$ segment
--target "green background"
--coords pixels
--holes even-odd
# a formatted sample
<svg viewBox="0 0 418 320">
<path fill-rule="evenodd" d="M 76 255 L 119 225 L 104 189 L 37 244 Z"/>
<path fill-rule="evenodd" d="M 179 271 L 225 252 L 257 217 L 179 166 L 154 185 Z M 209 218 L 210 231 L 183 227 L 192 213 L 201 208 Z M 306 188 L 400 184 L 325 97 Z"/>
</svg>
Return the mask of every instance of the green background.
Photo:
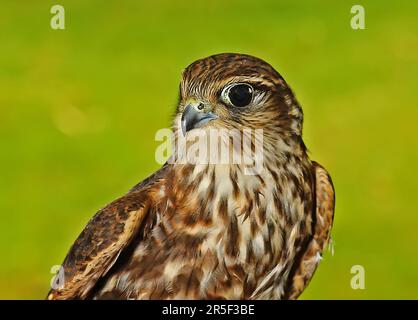
<svg viewBox="0 0 418 320">
<path fill-rule="evenodd" d="M 294 90 L 305 111 L 304 138 L 313 158 L 328 168 L 334 180 L 337 196 L 334 232 L 335 255 L 327 254 L 302 299 L 418 298 L 418 192 L 416 171 L 418 160 L 417 100 L 418 80 L 418 2 L 410 1 L 204 1 L 26 1 L 2 1 L 0 16 L 0 298 L 43 299 L 48 291 L 52 265 L 61 263 L 72 242 L 95 211 L 118 196 L 159 167 L 154 159 L 156 130 L 169 126 L 175 107 L 181 70 L 198 58 L 221 52 L 236 52 L 252 54 L 268 61 L 281 73 Z M 350 7 L 358 3 L 364 5 L 366 12 L 366 30 L 350 29 Z M 50 7 L 58 3 L 66 8 L 66 30 L 50 29 Z M 365 269 L 365 290 L 353 290 L 350 286 L 352 265 L 362 265 Z"/>
</svg>

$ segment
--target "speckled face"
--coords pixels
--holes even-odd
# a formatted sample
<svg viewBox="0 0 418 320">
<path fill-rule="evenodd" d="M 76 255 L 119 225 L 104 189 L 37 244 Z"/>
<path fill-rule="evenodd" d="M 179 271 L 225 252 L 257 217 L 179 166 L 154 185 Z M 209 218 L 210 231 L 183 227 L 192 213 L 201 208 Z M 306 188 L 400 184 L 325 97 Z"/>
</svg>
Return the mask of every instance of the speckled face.
<svg viewBox="0 0 418 320">
<path fill-rule="evenodd" d="M 250 128 L 255 129 L 276 127 L 280 131 L 290 131 L 300 136 L 302 125 L 302 111 L 289 88 L 279 73 L 272 68 L 269 64 L 260 59 L 251 56 L 232 54 L 219 54 L 195 62 L 185 69 L 180 87 L 180 100 L 177 113 L 194 113 L 189 118 L 195 119 L 196 112 L 204 121 L 198 120 L 197 127 L 201 128 L 209 124 L 219 127 L 234 128 Z"/>
</svg>

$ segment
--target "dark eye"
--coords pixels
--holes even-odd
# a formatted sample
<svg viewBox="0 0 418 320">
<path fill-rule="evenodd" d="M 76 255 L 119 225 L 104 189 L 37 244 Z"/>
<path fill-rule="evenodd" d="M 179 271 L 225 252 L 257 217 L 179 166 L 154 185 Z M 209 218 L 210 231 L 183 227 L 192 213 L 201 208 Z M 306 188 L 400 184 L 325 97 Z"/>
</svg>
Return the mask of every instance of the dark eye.
<svg viewBox="0 0 418 320">
<path fill-rule="evenodd" d="M 233 84 L 228 86 L 223 90 L 222 95 L 223 100 L 228 103 L 236 107 L 244 107 L 248 105 L 252 102 L 254 89 L 248 84 L 240 83 L 242 84 Z"/>
</svg>

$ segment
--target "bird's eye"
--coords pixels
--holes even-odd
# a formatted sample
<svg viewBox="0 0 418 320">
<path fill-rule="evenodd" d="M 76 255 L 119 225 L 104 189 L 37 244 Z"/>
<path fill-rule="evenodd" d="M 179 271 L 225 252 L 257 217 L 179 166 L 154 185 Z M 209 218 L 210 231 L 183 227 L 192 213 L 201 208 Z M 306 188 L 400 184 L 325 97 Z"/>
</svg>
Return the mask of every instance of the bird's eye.
<svg viewBox="0 0 418 320">
<path fill-rule="evenodd" d="M 244 107 L 248 105 L 252 102 L 254 90 L 249 84 L 241 83 L 239 84 L 233 84 L 226 87 L 223 91 L 221 95 L 223 100 L 228 103 L 236 107 Z"/>
</svg>

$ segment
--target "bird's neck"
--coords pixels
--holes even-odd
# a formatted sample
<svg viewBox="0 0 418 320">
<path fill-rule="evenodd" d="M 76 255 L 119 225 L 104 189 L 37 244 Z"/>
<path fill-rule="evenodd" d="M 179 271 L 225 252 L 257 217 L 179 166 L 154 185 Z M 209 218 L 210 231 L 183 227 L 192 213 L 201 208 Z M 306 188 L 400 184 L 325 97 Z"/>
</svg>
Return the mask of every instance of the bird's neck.
<svg viewBox="0 0 418 320">
<path fill-rule="evenodd" d="M 246 160 L 244 155 L 241 159 L 243 162 L 235 163 L 232 161 L 224 163 L 220 162 L 211 163 L 209 158 L 205 161 L 198 163 L 177 162 L 173 164 L 173 179 L 183 187 L 179 194 L 185 193 L 184 197 L 198 197 L 212 199 L 213 197 L 219 199 L 223 197 L 228 197 L 239 194 L 244 195 L 253 194 L 262 191 L 265 192 L 274 192 L 281 180 L 288 179 L 284 176 L 289 169 L 296 177 L 302 177 L 301 168 L 310 166 L 310 161 L 306 153 L 305 145 L 301 145 L 296 141 L 277 140 L 271 141 L 265 138 L 261 150 L 253 145 L 251 155 Z M 233 159 L 234 150 L 230 148 L 230 160 Z"/>
</svg>

